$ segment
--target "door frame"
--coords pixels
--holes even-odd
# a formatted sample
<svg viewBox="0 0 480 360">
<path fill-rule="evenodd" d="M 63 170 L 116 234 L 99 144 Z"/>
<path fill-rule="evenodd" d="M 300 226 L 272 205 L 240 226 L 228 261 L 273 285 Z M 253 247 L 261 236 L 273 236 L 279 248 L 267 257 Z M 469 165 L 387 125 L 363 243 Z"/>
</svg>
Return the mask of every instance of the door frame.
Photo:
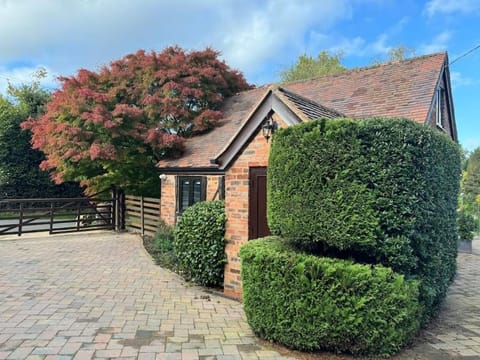
<svg viewBox="0 0 480 360">
<path fill-rule="evenodd" d="M 257 238 L 259 226 L 257 219 L 258 219 L 258 208 L 259 207 L 255 206 L 257 201 L 252 200 L 257 200 L 258 194 L 258 182 L 254 182 L 254 176 L 263 175 L 267 175 L 267 166 L 258 166 L 256 167 L 249 167 L 249 183 L 248 206 L 248 240 Z M 267 205 L 265 201 L 265 206 Z"/>
</svg>

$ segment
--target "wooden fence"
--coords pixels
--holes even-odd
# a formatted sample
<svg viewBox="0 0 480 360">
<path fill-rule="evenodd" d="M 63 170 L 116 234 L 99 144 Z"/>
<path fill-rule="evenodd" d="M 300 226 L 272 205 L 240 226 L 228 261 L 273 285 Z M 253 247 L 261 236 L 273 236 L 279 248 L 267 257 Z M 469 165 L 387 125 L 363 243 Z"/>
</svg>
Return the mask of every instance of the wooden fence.
<svg viewBox="0 0 480 360">
<path fill-rule="evenodd" d="M 128 231 L 139 233 L 143 236 L 155 236 L 159 228 L 160 220 L 160 199 L 156 198 L 150 198 L 141 196 L 125 195 L 126 215 L 125 224 Z"/>
<path fill-rule="evenodd" d="M 123 205 L 123 192 L 113 187 L 88 197 L 68 198 L 0 199 L 0 235 L 21 235 L 26 233 L 41 232 L 52 234 L 97 230 L 115 230 L 119 231 L 124 228 Z"/>
</svg>

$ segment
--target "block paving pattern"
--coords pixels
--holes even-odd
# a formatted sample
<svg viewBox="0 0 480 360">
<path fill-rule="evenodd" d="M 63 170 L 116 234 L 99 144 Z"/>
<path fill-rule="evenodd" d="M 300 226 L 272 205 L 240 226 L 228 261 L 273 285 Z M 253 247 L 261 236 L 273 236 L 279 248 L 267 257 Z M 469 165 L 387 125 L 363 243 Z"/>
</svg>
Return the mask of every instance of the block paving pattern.
<svg viewBox="0 0 480 360">
<path fill-rule="evenodd" d="M 217 295 L 210 294 L 198 287 L 187 284 L 178 276 L 155 265 L 144 249 L 140 237 L 130 234 L 92 233 L 44 237 L 34 237 L 0 241 L 0 359 L 143 359 L 187 360 L 202 359 L 232 360 L 237 359 L 287 359 L 279 354 L 259 345 L 247 323 L 241 304 Z"/>
<path fill-rule="evenodd" d="M 201 288 L 187 284 L 175 274 L 155 266 L 137 236 L 129 234 L 93 233 L 69 235 L 0 240 L 0 359 L 170 359 L 177 360 L 291 359 L 259 344 L 248 326 L 240 303 L 206 292 Z M 397 355 L 394 359 L 480 359 L 480 240 L 476 240 L 473 247 L 473 254 L 458 254 L 458 274 L 439 315 L 422 334 L 416 344 Z M 328 354 L 312 355 L 312 359 L 330 359 Z M 351 358 L 332 356 L 330 358 Z"/>
<path fill-rule="evenodd" d="M 438 316 L 429 326 L 425 332 L 426 343 L 434 349 L 439 350 L 437 358 L 440 358 L 441 353 L 448 355 L 452 359 L 462 358 L 467 359 L 480 359 L 480 240 L 473 241 L 473 249 L 472 254 L 459 253 L 457 275 L 454 283 L 450 288 L 446 299 Z"/>
</svg>

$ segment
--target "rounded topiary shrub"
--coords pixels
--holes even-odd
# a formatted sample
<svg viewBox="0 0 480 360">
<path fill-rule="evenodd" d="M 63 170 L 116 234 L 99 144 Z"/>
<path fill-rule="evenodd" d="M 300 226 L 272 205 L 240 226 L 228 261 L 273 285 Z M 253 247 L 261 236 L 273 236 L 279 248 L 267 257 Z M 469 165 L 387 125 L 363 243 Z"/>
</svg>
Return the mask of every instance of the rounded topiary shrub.
<svg viewBox="0 0 480 360">
<path fill-rule="evenodd" d="M 225 239 L 224 235 L 226 218 L 224 201 L 207 201 L 197 203 L 185 210 L 179 220 L 174 230 L 174 247 L 175 255 L 178 260 L 178 269 L 187 279 L 204 286 L 220 286 L 223 282 L 224 265 L 226 261 L 225 248 Z"/>
<path fill-rule="evenodd" d="M 365 166 L 366 161 L 361 155 L 361 143 L 358 137 L 358 124 L 351 120 L 340 119 L 333 121 L 321 120 L 279 130 L 272 144 L 268 170 L 268 221 L 271 233 L 301 243 L 317 243 L 342 251 L 354 250 L 358 253 L 372 254 L 377 246 L 379 230 L 378 216 L 374 208 L 374 195 L 371 189 L 358 181 L 358 174 Z"/>
<path fill-rule="evenodd" d="M 397 273 L 420 279 L 419 298 L 424 310 L 422 315 L 424 322 L 436 311 L 454 277 L 456 269 L 457 241 L 456 211 L 459 191 L 460 169 L 460 155 L 458 145 L 441 132 L 407 119 L 376 119 L 363 120 L 341 119 L 313 121 L 278 130 L 273 138 L 268 169 L 268 223 L 272 234 L 291 240 L 318 254 L 351 259 L 358 262 L 377 264 L 392 268 Z"/>
<path fill-rule="evenodd" d="M 405 279 L 403 275 L 397 274 L 387 267 L 358 264 L 345 260 L 313 256 L 300 252 L 275 236 L 252 241 L 241 247 L 240 252 L 242 265 L 243 301 L 248 321 L 254 332 L 265 339 L 276 341 L 296 349 L 313 351 L 322 350 L 360 354 L 385 356 L 395 353 L 415 335 L 419 329 L 421 309 L 418 300 L 418 281 Z"/>
</svg>

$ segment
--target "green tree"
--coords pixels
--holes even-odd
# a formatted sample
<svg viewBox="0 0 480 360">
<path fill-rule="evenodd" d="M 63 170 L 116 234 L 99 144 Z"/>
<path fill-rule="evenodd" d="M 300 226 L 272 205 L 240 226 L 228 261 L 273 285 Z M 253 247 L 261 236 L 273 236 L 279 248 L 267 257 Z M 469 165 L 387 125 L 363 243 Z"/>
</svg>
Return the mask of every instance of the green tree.
<svg viewBox="0 0 480 360">
<path fill-rule="evenodd" d="M 388 52 L 388 60 L 389 62 L 396 61 L 400 61 L 415 56 L 415 49 L 402 45 L 398 45 L 397 47 L 391 48 Z"/>
<path fill-rule="evenodd" d="M 467 167 L 466 172 L 464 176 L 462 185 L 463 199 L 463 205 L 465 210 L 478 216 L 477 212 L 478 212 L 479 205 L 476 200 L 480 193 L 480 148 L 476 148 L 470 155 L 468 159 Z"/>
<path fill-rule="evenodd" d="M 371 62 L 375 65 L 379 65 L 379 64 L 392 62 L 405 60 L 411 57 L 415 56 L 416 52 L 414 48 L 408 47 L 404 45 L 401 44 L 397 46 L 389 49 L 387 53 L 387 58 L 385 59 L 380 58 L 376 58 Z"/>
<path fill-rule="evenodd" d="M 40 170 L 39 165 L 45 158 L 40 151 L 31 149 L 31 135 L 29 131 L 22 131 L 20 124 L 28 118 L 41 116 L 44 112 L 44 108 L 50 97 L 49 93 L 40 87 L 39 81 L 43 73 L 36 73 L 36 80 L 30 84 L 26 84 L 16 87 L 10 84 L 7 91 L 8 97 L 0 96 L 0 198 L 21 198 L 67 196 L 81 196 L 81 188 L 76 184 L 65 184 L 61 186 L 55 185 L 48 173 Z"/>
<path fill-rule="evenodd" d="M 341 63 L 343 56 L 341 52 L 331 54 L 327 51 L 323 50 L 318 54 L 317 59 L 304 54 L 299 57 L 294 65 L 280 72 L 281 82 L 289 82 L 317 77 L 329 74 L 333 74 L 341 72 L 347 69 Z"/>
<path fill-rule="evenodd" d="M 325 75 L 334 74 L 341 72 L 347 69 L 342 63 L 343 55 L 341 51 L 333 54 L 323 49 L 318 55 L 316 59 L 305 54 L 299 56 L 295 64 L 288 68 L 281 71 L 280 76 L 282 83 L 308 79 Z M 404 60 L 415 55 L 415 49 L 400 44 L 400 45 L 389 49 L 386 59 L 380 58 L 376 58 L 371 62 L 375 65 L 390 62 Z"/>
</svg>

